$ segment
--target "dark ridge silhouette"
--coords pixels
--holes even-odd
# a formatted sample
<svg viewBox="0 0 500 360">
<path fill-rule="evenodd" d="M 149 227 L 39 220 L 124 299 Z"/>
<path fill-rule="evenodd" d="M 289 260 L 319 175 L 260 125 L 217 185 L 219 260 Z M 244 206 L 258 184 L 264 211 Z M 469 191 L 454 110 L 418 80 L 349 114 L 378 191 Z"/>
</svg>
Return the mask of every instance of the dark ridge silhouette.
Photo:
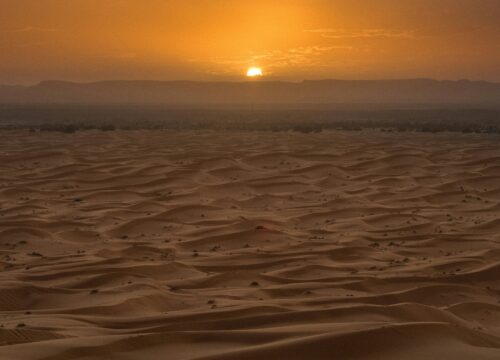
<svg viewBox="0 0 500 360">
<path fill-rule="evenodd" d="M 0 86 L 0 103 L 62 103 L 85 104 L 138 104 L 187 105 L 274 104 L 290 104 L 381 103 L 406 104 L 457 104 L 489 106 L 498 106 L 500 102 L 500 83 L 464 80 L 456 81 L 439 81 L 428 79 L 413 79 L 409 80 L 374 80 L 370 81 L 332 80 L 304 81 L 300 83 L 271 81 L 225 82 L 165 81 L 105 81 L 89 83 L 78 83 L 59 81 L 45 81 L 33 86 Z"/>
</svg>

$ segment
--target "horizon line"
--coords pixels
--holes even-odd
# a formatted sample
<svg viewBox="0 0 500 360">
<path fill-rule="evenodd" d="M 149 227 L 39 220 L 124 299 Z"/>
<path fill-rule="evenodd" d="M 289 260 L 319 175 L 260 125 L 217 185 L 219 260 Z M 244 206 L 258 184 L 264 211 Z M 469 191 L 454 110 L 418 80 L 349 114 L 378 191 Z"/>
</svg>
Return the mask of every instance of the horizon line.
<svg viewBox="0 0 500 360">
<path fill-rule="evenodd" d="M 49 83 L 59 83 L 68 84 L 87 85 L 105 83 L 136 83 L 140 82 L 163 83 L 211 83 L 230 84 L 273 83 L 296 84 L 302 84 L 308 82 L 324 82 L 328 81 L 345 82 L 373 82 L 404 81 L 428 81 L 445 83 L 454 82 L 484 83 L 495 84 L 500 84 L 500 81 L 480 80 L 473 80 L 466 78 L 453 80 L 449 79 L 439 79 L 423 77 L 417 77 L 415 78 L 388 78 L 366 79 L 347 79 L 335 78 L 313 79 L 304 79 L 295 81 L 291 80 L 277 80 L 261 78 L 262 79 L 220 80 L 194 80 L 186 79 L 166 80 L 144 79 L 111 79 L 86 81 L 51 79 L 43 80 L 30 84 L 8 84 L 0 83 L 0 87 L 34 87 Z"/>
</svg>

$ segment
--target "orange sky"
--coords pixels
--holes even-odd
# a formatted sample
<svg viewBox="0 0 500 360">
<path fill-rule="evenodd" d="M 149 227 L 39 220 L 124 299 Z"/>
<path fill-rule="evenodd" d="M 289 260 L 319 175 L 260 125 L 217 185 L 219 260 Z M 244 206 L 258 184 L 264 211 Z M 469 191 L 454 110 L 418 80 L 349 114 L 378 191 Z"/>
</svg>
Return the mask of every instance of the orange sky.
<svg viewBox="0 0 500 360">
<path fill-rule="evenodd" d="M 428 77 L 440 79 L 455 79 L 464 78 L 500 81 L 500 0 L 265 0 L 0 0 L 0 83 L 32 83 L 46 79 L 85 81 L 108 79 L 142 79 L 239 80 L 249 66 L 261 66 L 269 79 L 294 80 L 326 78 L 359 79 Z"/>
</svg>

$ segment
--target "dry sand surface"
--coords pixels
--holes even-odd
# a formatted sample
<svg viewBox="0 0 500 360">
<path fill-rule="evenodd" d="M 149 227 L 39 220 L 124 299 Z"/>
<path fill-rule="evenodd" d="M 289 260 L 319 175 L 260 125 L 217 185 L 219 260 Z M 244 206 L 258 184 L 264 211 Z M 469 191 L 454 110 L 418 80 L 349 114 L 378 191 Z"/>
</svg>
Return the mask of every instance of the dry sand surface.
<svg viewBox="0 0 500 360">
<path fill-rule="evenodd" d="M 2 131 L 0 141 L 0 359 L 260 359 L 500 359 L 500 140 L 498 136 L 450 134 L 403 134 L 371 132 L 326 132 L 321 134 L 136 131 L 97 132 L 91 131 L 72 134 Z"/>
</svg>

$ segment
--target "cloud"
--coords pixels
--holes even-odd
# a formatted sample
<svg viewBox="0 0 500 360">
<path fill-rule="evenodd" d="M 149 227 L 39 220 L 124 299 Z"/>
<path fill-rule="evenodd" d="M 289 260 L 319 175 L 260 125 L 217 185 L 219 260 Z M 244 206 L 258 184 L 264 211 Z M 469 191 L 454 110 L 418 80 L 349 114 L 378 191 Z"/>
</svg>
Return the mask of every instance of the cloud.
<svg viewBox="0 0 500 360">
<path fill-rule="evenodd" d="M 335 29 L 317 29 L 305 30 L 306 32 L 319 34 L 324 38 L 336 39 L 361 38 L 413 38 L 417 35 L 415 30 L 403 30 L 381 29 L 360 29 L 356 30 L 346 29 Z"/>
<path fill-rule="evenodd" d="M 386 39 L 410 39 L 436 37 L 444 37 L 457 36 L 482 32 L 486 32 L 497 33 L 494 28 L 489 28 L 481 26 L 473 26 L 453 27 L 442 25 L 443 26 L 424 27 L 416 29 L 406 29 L 401 30 L 391 29 L 354 29 L 332 28 L 313 29 L 305 30 L 305 32 L 317 34 L 323 38 L 332 39 Z"/>
<path fill-rule="evenodd" d="M 190 59 L 189 62 L 206 63 L 211 66 L 216 66 L 219 70 L 209 70 L 210 73 L 234 73 L 237 69 L 241 69 L 253 65 L 263 66 L 268 74 L 274 69 L 288 67 L 324 66 L 324 56 L 328 54 L 353 51 L 355 47 L 349 46 L 321 46 L 316 45 L 312 46 L 303 46 L 280 50 L 272 50 L 256 53 L 252 53 L 247 56 L 241 56 L 229 58 L 222 58 L 218 57 L 207 60 L 195 59 Z"/>
<path fill-rule="evenodd" d="M 285 51 L 271 51 L 262 55 L 270 67 L 299 66 L 304 66 L 319 65 L 323 63 L 323 56 L 328 53 L 352 51 L 354 47 L 346 46 L 300 46 L 302 47 L 291 48 Z"/>
</svg>

